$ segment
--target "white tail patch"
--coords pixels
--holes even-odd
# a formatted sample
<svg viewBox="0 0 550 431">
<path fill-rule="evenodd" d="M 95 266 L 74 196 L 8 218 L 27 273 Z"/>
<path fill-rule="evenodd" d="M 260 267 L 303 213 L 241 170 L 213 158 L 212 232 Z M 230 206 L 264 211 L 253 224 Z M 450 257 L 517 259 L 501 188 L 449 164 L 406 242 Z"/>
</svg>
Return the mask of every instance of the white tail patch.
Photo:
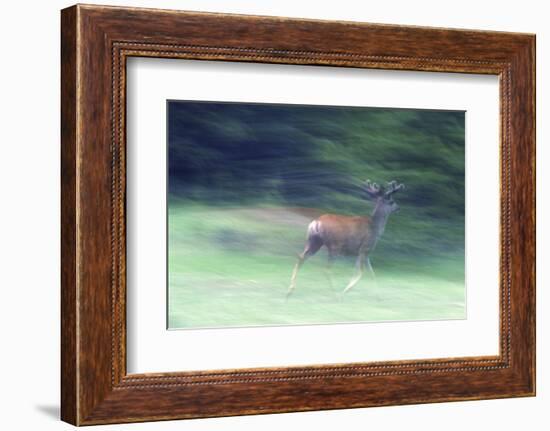
<svg viewBox="0 0 550 431">
<path fill-rule="evenodd" d="M 317 220 L 315 220 L 310 223 L 308 227 L 307 234 L 308 237 L 313 236 L 320 236 L 321 232 L 320 231 L 321 227 L 321 223 Z"/>
</svg>

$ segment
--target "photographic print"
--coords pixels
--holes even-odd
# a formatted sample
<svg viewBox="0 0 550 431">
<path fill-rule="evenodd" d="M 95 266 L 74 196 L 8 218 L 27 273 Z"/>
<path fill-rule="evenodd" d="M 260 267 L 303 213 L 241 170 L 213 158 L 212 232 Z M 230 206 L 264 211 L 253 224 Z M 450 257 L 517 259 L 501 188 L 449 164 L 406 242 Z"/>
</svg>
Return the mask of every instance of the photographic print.
<svg viewBox="0 0 550 431">
<path fill-rule="evenodd" d="M 415 109 L 169 100 L 167 104 L 168 150 L 168 319 L 168 329 L 182 329 L 459 319 L 466 318 L 465 254 L 465 112 Z"/>
</svg>

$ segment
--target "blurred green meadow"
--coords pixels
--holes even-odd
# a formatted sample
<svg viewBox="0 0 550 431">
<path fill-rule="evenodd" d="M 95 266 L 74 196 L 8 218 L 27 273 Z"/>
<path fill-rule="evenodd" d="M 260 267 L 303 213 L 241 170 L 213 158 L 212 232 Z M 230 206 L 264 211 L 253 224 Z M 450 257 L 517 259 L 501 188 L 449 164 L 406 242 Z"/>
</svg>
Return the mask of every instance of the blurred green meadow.
<svg viewBox="0 0 550 431">
<path fill-rule="evenodd" d="M 172 329 L 414 320 L 465 319 L 464 220 L 464 112 L 451 111 L 202 102 L 168 101 L 169 176 L 168 184 L 168 327 Z M 324 248 L 305 262 L 298 275 L 296 289 L 289 299 L 285 299 L 296 257 L 304 248 L 307 225 L 320 214 L 369 215 L 374 207 L 365 197 L 359 186 L 367 178 L 382 183 L 394 179 L 406 184 L 406 189 L 394 195 L 402 210 L 390 216 L 385 232 L 370 257 L 376 276 L 375 280 L 367 271 L 360 282 L 343 297 L 342 291 L 354 273 L 355 257 L 339 257 L 331 269 L 333 287 L 326 275 L 327 252 Z"/>
</svg>

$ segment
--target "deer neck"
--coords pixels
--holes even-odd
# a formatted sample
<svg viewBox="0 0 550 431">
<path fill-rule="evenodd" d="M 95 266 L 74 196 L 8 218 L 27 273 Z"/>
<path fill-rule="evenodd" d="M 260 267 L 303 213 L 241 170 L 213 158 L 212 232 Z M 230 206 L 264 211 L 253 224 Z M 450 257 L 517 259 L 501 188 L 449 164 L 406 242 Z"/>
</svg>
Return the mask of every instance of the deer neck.
<svg viewBox="0 0 550 431">
<path fill-rule="evenodd" d="M 372 220 L 371 228 L 372 234 L 373 232 L 374 241 L 376 241 L 381 237 L 384 232 L 386 224 L 390 214 L 388 211 L 386 211 L 383 205 L 379 203 L 376 206 L 371 216 L 371 222 Z"/>
</svg>

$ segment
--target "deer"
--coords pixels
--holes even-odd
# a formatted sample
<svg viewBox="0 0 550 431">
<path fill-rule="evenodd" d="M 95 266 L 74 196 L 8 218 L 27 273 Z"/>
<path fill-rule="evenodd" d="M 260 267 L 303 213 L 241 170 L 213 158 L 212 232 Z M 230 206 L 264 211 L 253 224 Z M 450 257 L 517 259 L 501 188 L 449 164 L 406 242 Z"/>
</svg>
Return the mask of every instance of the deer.
<svg viewBox="0 0 550 431">
<path fill-rule="evenodd" d="M 335 214 L 324 214 L 311 222 L 308 227 L 305 247 L 302 253 L 298 254 L 298 259 L 294 267 L 286 297 L 288 299 L 295 289 L 298 272 L 306 260 L 317 253 L 324 245 L 328 251 L 328 257 L 327 274 L 332 287 L 332 283 L 329 270 L 336 257 L 341 255 L 356 256 L 355 273 L 343 291 L 342 297 L 349 291 L 361 280 L 366 266 L 374 278 L 375 274 L 370 261 L 370 256 L 384 232 L 389 216 L 393 213 L 398 211 L 399 207 L 393 198 L 394 193 L 406 187 L 396 181 L 391 181 L 384 187 L 367 180 L 362 187 L 368 200 L 372 201 L 376 204 L 371 216 L 351 216 Z"/>
</svg>

